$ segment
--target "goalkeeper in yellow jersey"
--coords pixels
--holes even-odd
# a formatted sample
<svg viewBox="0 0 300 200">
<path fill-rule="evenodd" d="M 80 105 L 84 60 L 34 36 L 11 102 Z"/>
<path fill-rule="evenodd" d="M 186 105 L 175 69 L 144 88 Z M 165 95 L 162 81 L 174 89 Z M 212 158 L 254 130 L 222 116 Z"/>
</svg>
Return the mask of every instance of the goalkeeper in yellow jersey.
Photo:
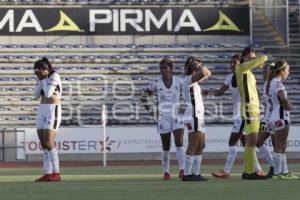
<svg viewBox="0 0 300 200">
<path fill-rule="evenodd" d="M 244 152 L 244 156 L 245 170 L 242 176 L 242 179 L 266 179 L 267 177 L 256 173 L 255 167 L 256 153 L 255 149 L 260 125 L 260 106 L 258 93 L 256 84 L 256 80 L 254 75 L 251 70 L 255 68 L 262 68 L 264 63 L 268 60 L 268 56 L 262 56 L 256 59 L 256 53 L 253 48 L 247 47 L 242 52 L 242 61 L 240 65 L 236 68 L 236 72 L 237 84 L 239 89 L 241 100 L 241 115 L 245 123 L 246 140 L 246 144 Z"/>
</svg>

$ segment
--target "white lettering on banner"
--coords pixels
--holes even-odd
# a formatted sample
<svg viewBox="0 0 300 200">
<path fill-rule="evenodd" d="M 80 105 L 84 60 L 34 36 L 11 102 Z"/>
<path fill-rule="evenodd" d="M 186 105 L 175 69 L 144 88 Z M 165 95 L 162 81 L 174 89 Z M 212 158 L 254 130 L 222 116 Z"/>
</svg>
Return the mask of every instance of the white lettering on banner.
<svg viewBox="0 0 300 200">
<path fill-rule="evenodd" d="M 0 29 L 2 30 L 7 23 L 9 23 L 9 32 L 14 32 L 14 10 L 8 10 L 7 12 L 0 22 Z"/>
<path fill-rule="evenodd" d="M 154 15 L 150 9 L 146 9 L 145 12 L 145 31 L 151 31 L 151 21 L 157 29 L 160 29 L 165 22 L 167 22 L 167 31 L 172 31 L 172 13 L 171 9 L 167 9 L 160 19 L 158 20 Z"/>
<path fill-rule="evenodd" d="M 43 30 L 40 25 L 37 19 L 32 10 L 26 10 L 16 30 L 16 32 L 20 32 L 24 29 L 22 28 L 35 28 L 37 32 L 43 32 Z M 30 22 L 28 22 L 28 19 L 30 19 Z"/>
<path fill-rule="evenodd" d="M 96 25 L 113 23 L 113 31 L 116 32 L 120 31 L 126 33 L 128 25 L 134 28 L 138 32 L 152 32 L 151 28 L 155 28 L 160 29 L 166 22 L 167 31 L 171 32 L 173 28 L 172 25 L 173 20 L 172 15 L 172 9 L 167 9 L 161 17 L 156 17 L 150 9 L 145 9 L 144 14 L 142 9 L 111 9 L 113 10 L 105 9 L 93 9 L 89 11 L 89 15 L 90 19 L 89 20 L 90 24 L 89 28 L 91 33 L 96 31 Z M 181 28 L 186 27 L 191 27 L 196 31 L 200 33 L 201 29 L 198 23 L 190 9 L 184 9 L 174 29 L 175 32 L 179 32 Z M 144 20 L 145 22 L 145 27 L 140 26 Z M 155 27 L 151 27 L 151 23 L 153 23 Z"/>
<path fill-rule="evenodd" d="M 93 9 L 89 11 L 90 29 L 91 32 L 95 32 L 95 27 L 96 23 L 100 23 L 98 24 L 105 23 L 111 23 L 112 21 L 112 15 L 111 10 L 105 9 L 100 9 L 102 10 L 98 9 L 96 10 L 94 9 Z M 103 15 L 102 16 L 104 15 L 105 17 L 100 19 L 95 17 L 97 16 L 95 15 L 101 15 L 99 16 Z"/>
<path fill-rule="evenodd" d="M 194 16 L 190 10 L 186 9 L 185 9 L 181 15 L 179 20 L 176 26 L 175 27 L 174 31 L 176 32 L 181 31 L 179 30 L 183 27 L 191 27 L 195 29 L 193 30 L 200 32 L 201 30 L 201 29 L 196 20 Z M 189 21 L 186 21 L 186 19 L 189 19 Z"/>
<path fill-rule="evenodd" d="M 219 31 L 221 35 L 225 34 L 224 31 L 231 31 L 235 34 L 242 34 L 244 35 L 248 33 L 248 27 L 238 27 L 233 20 L 228 17 L 234 12 L 230 9 L 227 14 L 222 12 L 217 8 L 206 8 L 212 10 L 211 15 L 219 13 L 219 17 L 218 21 L 210 21 L 215 17 L 210 17 L 209 21 L 205 22 L 206 13 L 199 13 L 203 9 L 180 7 L 156 7 L 130 8 L 125 7 L 119 8 L 101 7 L 104 9 L 97 9 L 97 7 L 89 8 L 81 8 L 71 7 L 64 10 L 57 8 L 47 9 L 47 15 L 44 14 L 45 10 L 42 8 L 23 9 L 15 8 L 2 8 L 3 15 L 0 16 L 0 34 L 3 30 L 4 34 L 15 33 L 18 35 L 24 31 L 24 35 L 31 34 L 36 35 L 48 33 L 59 34 L 63 34 L 56 31 L 63 31 L 69 34 L 78 33 L 83 35 L 88 33 L 104 35 L 119 34 L 119 33 L 131 35 L 132 34 L 140 34 L 144 35 L 153 34 L 171 34 L 196 35 L 201 32 L 205 32 L 205 34 L 216 34 L 209 31 Z M 237 12 L 242 13 L 240 9 L 248 9 L 246 8 L 237 8 Z M 242 18 L 248 18 L 245 14 Z M 203 31 L 201 26 L 205 26 Z M 227 22 L 223 24 L 219 22 Z M 53 26 L 54 22 L 57 25 Z"/>
<path fill-rule="evenodd" d="M 121 10 L 120 11 L 120 31 L 125 32 L 126 32 L 126 24 L 130 24 L 136 31 L 142 32 L 144 31 L 142 27 L 139 25 L 137 25 L 143 21 L 143 12 L 141 10 L 135 9 L 123 9 Z M 136 15 L 136 17 L 134 18 L 128 18 L 127 15 Z"/>
<path fill-rule="evenodd" d="M 107 127 L 107 136 L 106 140 L 108 153 L 132 153 L 161 152 L 161 142 L 155 126 L 151 127 Z M 56 147 L 60 153 L 100 153 L 103 149 L 103 140 L 100 128 L 61 128 L 58 132 L 56 140 Z M 225 127 L 206 127 L 206 145 L 205 152 L 228 152 L 228 141 L 231 130 L 230 125 Z M 21 133 L 17 135 L 17 144 L 21 146 L 25 140 L 25 154 L 35 154 L 42 153 L 39 141 L 36 133 L 36 129 L 25 128 L 19 130 L 25 130 L 25 139 L 23 138 L 24 134 Z M 288 142 L 288 152 L 300 152 L 300 142 L 297 131 L 300 127 L 291 127 Z M 184 135 L 184 146 L 187 147 L 187 134 Z M 24 155 L 24 152 L 20 151 L 23 149 L 18 149 L 18 155 Z M 172 137 L 172 151 L 175 151 L 174 142 Z M 267 141 L 268 146 L 271 147 L 271 142 Z M 239 147 L 237 150 L 242 151 L 243 147 Z"/>
</svg>

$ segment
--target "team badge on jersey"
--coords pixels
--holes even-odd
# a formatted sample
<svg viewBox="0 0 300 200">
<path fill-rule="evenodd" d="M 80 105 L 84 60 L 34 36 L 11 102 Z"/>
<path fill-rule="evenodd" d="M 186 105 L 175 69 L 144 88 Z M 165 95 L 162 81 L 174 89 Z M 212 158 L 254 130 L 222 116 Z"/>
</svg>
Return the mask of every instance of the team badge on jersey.
<svg viewBox="0 0 300 200">
<path fill-rule="evenodd" d="M 280 128 L 281 127 L 284 125 L 282 121 L 283 120 L 279 120 L 274 123 L 276 127 L 276 128 Z"/>
<path fill-rule="evenodd" d="M 188 130 L 192 130 L 192 124 L 191 123 L 187 123 L 186 125 Z"/>
</svg>

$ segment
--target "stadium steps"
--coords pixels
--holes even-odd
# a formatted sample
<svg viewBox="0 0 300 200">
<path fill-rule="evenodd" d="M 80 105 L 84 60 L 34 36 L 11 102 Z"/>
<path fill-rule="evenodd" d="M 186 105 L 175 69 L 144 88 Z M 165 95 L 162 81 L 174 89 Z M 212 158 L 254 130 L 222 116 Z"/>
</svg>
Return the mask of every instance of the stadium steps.
<svg viewBox="0 0 300 200">
<path fill-rule="evenodd" d="M 257 8 L 253 15 L 253 42 L 261 45 L 266 47 L 269 46 L 284 46 L 285 44 L 284 40 L 283 39 L 272 25 L 267 18 L 259 8 Z"/>
</svg>

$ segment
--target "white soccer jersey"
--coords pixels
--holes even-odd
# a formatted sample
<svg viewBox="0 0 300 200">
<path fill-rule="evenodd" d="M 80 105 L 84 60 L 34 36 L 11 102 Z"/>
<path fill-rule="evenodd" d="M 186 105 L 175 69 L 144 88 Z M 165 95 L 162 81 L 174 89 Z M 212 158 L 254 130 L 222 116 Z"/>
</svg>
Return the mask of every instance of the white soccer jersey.
<svg viewBox="0 0 300 200">
<path fill-rule="evenodd" d="M 61 98 L 62 92 L 62 84 L 61 79 L 59 75 L 55 70 L 54 72 L 51 76 L 47 78 L 47 82 L 49 86 L 52 85 L 52 86 L 56 86 L 55 90 L 53 94 L 57 95 L 60 99 Z"/>
<path fill-rule="evenodd" d="M 262 103 L 264 107 L 264 114 L 261 120 L 261 122 L 268 123 L 269 123 L 269 120 L 271 112 L 271 100 L 270 95 L 267 94 L 266 87 L 267 83 L 266 81 L 263 87 L 263 90 Z"/>
<path fill-rule="evenodd" d="M 269 94 L 271 99 L 272 107 L 271 115 L 270 118 L 270 122 L 274 123 L 279 120 L 284 120 L 289 122 L 290 120 L 290 112 L 284 109 L 281 102 L 280 101 L 278 94 L 279 91 L 284 91 L 286 97 L 287 97 L 287 93 L 285 88 L 282 82 L 279 78 L 273 78 L 270 84 Z"/>
<path fill-rule="evenodd" d="M 225 78 L 224 84 L 228 86 L 230 90 L 233 101 L 233 119 L 241 118 L 240 117 L 240 112 L 241 100 L 239 90 L 237 86 L 235 87 L 232 86 L 232 80 L 234 73 L 227 75 L 226 80 Z"/>
<path fill-rule="evenodd" d="M 200 123 L 204 123 L 204 106 L 202 96 L 202 91 L 200 86 L 198 82 L 192 83 L 192 79 L 191 81 L 192 76 L 190 75 L 191 76 L 186 76 L 183 80 L 182 84 L 182 88 L 186 106 L 186 109 L 184 114 L 184 118 L 185 122 L 191 120 L 191 118 L 196 118 L 202 122 Z"/>
<path fill-rule="evenodd" d="M 151 90 L 156 96 L 157 98 L 157 103 L 158 115 L 159 119 L 168 119 L 177 118 L 180 105 L 181 84 L 181 80 L 180 78 L 176 76 L 172 76 L 172 83 L 170 87 L 168 89 L 165 85 L 162 79 L 162 77 L 160 77 L 151 82 L 147 89 Z"/>
<path fill-rule="evenodd" d="M 57 130 L 61 122 L 61 105 L 53 104 L 40 104 L 38 110 L 38 114 L 36 120 L 36 125 L 37 129 L 50 129 Z M 56 71 L 47 78 L 42 80 L 38 80 L 38 83 L 36 87 L 35 94 L 34 93 L 35 98 L 39 98 L 42 94 L 43 95 L 47 97 L 47 93 L 50 97 L 54 94 L 60 98 L 61 98 L 62 90 L 62 85 L 60 77 L 58 73 Z"/>
</svg>

